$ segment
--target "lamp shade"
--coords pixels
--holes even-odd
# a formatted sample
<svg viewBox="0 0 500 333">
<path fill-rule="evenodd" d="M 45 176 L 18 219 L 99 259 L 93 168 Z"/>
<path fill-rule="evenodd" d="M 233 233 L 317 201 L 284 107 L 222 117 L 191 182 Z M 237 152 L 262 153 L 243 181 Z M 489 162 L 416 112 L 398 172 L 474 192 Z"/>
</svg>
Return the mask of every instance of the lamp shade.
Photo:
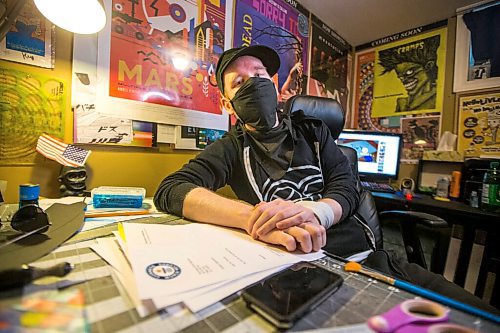
<svg viewBox="0 0 500 333">
<path fill-rule="evenodd" d="M 34 0 L 34 2 L 40 12 L 49 20 L 54 24 L 61 28 L 75 33 L 84 34 L 91 34 L 100 31 L 104 26 L 106 22 L 106 18 L 103 6 L 101 4 L 98 0 Z"/>
</svg>

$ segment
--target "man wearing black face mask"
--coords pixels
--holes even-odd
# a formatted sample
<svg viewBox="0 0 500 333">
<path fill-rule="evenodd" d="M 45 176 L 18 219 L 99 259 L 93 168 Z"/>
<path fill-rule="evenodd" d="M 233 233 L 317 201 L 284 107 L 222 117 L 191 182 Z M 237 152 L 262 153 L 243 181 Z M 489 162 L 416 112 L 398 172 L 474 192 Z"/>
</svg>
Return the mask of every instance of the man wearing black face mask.
<svg viewBox="0 0 500 333">
<path fill-rule="evenodd" d="M 366 258 L 365 265 L 402 278 L 461 301 L 495 312 L 493 308 L 457 286 L 415 264 L 401 263 L 396 264 L 382 251 L 372 252 L 363 227 L 352 218 L 348 218 L 357 208 L 359 196 L 349 164 L 334 142 L 327 127 L 319 120 L 307 117 L 297 111 L 289 118 L 277 111 L 277 91 L 271 79 L 279 67 L 279 57 L 272 49 L 262 46 L 251 47 L 231 49 L 223 53 L 217 65 L 216 76 L 221 95 L 221 105 L 238 119 L 236 126 L 226 135 L 209 146 L 180 170 L 164 179 L 156 192 L 154 201 L 157 208 L 196 221 L 244 229 L 255 238 L 265 242 L 284 246 L 289 252 L 298 249 L 307 252 L 320 250 L 327 242 L 326 232 L 328 228 L 328 243 L 325 248 L 329 251 L 352 260 L 360 261 Z M 225 198 L 213 192 L 228 183 L 241 201 Z"/>
<path fill-rule="evenodd" d="M 230 114 L 234 114 L 238 121 L 235 127 L 221 139 L 212 144 L 180 170 L 164 179 L 155 194 L 155 205 L 161 210 L 183 216 L 192 220 L 244 229 L 256 239 L 286 247 L 290 251 L 299 249 L 305 252 L 318 251 L 326 244 L 326 230 L 352 214 L 358 203 L 359 197 L 351 170 L 347 160 L 334 143 L 326 126 L 320 121 L 297 113 L 290 118 L 278 111 L 277 90 L 271 78 L 278 70 L 280 63 L 276 51 L 264 46 L 252 46 L 227 50 L 222 54 L 217 66 L 216 74 L 218 86 L 221 92 L 221 104 Z M 338 238 L 338 254 L 347 256 L 357 253 L 369 253 L 369 247 L 361 227 L 347 224 L 341 228 L 347 236 Z M 228 183 L 240 200 L 231 200 L 212 192 Z"/>
</svg>

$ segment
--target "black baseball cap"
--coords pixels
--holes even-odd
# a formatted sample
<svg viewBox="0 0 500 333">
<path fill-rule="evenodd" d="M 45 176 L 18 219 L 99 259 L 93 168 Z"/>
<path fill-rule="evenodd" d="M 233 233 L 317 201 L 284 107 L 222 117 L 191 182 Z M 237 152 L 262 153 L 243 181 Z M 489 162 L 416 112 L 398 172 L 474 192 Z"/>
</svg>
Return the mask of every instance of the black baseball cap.
<svg viewBox="0 0 500 333">
<path fill-rule="evenodd" d="M 216 78 L 218 87 L 222 93 L 224 92 L 223 75 L 226 68 L 235 60 L 239 57 L 248 55 L 260 59 L 263 64 L 266 68 L 268 73 L 271 77 L 276 74 L 280 66 L 280 60 L 278 55 L 272 48 L 261 45 L 251 45 L 227 50 L 223 52 L 218 61 L 216 69 Z"/>
</svg>

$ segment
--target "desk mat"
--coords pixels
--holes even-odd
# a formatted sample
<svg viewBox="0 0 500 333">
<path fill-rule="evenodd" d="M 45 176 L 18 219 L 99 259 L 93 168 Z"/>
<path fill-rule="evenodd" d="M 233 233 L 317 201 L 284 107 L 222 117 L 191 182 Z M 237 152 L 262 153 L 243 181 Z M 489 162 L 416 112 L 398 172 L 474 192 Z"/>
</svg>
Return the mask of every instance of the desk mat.
<svg viewBox="0 0 500 333">
<path fill-rule="evenodd" d="M 192 313 L 181 306 L 170 307 L 168 311 L 164 311 L 142 318 L 137 313 L 124 288 L 113 275 L 111 267 L 89 248 L 96 240 L 92 239 L 79 242 L 68 243 L 32 264 L 41 267 L 46 267 L 64 261 L 72 262 L 76 267 L 65 279 L 45 278 L 37 281 L 37 285 L 31 285 L 25 288 L 25 293 L 39 289 L 56 288 L 81 288 L 84 292 L 88 322 L 92 332 L 142 332 L 146 333 L 161 332 L 267 332 L 277 331 L 275 327 L 247 308 L 245 304 L 237 294 L 196 313 Z M 406 292 L 361 275 L 344 272 L 340 263 L 330 258 L 326 257 L 315 262 L 319 266 L 342 275 L 344 282 L 337 292 L 310 313 L 297 322 L 291 331 L 300 331 L 321 328 L 329 328 L 364 323 L 368 317 L 384 312 L 404 300 L 415 296 Z M 487 321 L 456 311 L 451 311 L 452 322 L 476 329 L 481 332 L 494 332 L 498 327 Z M 162 223 L 186 223 L 181 220 L 167 218 Z M 12 302 L 12 299 L 3 299 L 0 293 L 0 306 Z"/>
</svg>

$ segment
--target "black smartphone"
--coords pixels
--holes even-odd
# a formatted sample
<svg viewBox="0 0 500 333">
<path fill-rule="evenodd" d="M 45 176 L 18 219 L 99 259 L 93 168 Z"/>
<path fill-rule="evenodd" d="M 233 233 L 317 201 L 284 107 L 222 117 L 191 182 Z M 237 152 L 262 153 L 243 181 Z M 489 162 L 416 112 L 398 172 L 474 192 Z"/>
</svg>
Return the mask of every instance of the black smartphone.
<svg viewBox="0 0 500 333">
<path fill-rule="evenodd" d="M 283 329 L 292 327 L 295 321 L 317 306 L 337 290 L 344 280 L 339 274 L 332 272 L 306 262 L 300 262 L 257 283 L 245 289 L 242 293 L 242 297 L 250 308 L 254 310 L 278 328 Z"/>
</svg>

